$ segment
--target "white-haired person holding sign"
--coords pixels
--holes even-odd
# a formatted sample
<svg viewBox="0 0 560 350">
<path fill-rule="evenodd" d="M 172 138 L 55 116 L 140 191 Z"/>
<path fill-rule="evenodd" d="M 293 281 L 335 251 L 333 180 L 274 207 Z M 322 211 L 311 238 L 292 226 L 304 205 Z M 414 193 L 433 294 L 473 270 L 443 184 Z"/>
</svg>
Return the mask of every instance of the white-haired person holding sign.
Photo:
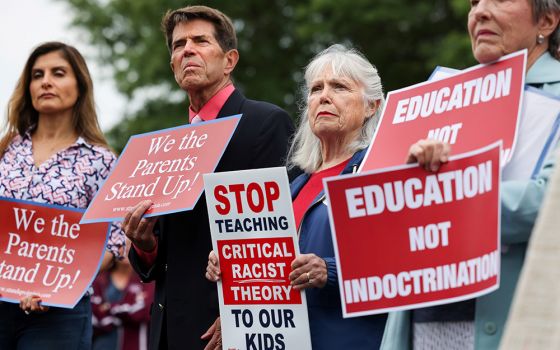
<svg viewBox="0 0 560 350">
<path fill-rule="evenodd" d="M 301 254 L 292 263 L 292 271 L 289 276 L 293 288 L 306 291 L 312 345 L 313 349 L 379 349 L 387 316 L 387 314 L 343 319 L 335 256 L 322 180 L 327 177 L 355 172 L 363 159 L 379 118 L 384 100 L 381 81 L 376 69 L 359 51 L 339 45 L 333 45 L 314 57 L 306 68 L 304 89 L 305 103 L 288 161 L 288 167 L 299 167 L 305 172 L 291 183 L 292 198 Z M 211 252 L 206 276 L 209 280 L 218 281 L 220 274 L 216 254 Z"/>
</svg>

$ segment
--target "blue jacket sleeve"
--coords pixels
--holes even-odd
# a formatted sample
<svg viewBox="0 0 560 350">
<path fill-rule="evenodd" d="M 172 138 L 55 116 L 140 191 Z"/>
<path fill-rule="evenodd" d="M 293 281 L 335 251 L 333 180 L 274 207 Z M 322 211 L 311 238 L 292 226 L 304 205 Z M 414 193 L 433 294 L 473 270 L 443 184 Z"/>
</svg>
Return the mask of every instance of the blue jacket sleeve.
<svg viewBox="0 0 560 350">
<path fill-rule="evenodd" d="M 511 244 L 527 242 L 531 233 L 547 187 L 550 176 L 555 165 L 555 159 L 558 152 L 558 147 L 556 151 L 551 153 L 542 169 L 536 178 L 528 181 L 505 181 L 502 183 L 501 196 L 501 234 L 503 244 Z"/>
<path fill-rule="evenodd" d="M 327 270 L 327 283 L 324 288 L 327 289 L 332 289 L 330 288 L 338 289 L 339 285 L 338 286 L 338 281 L 337 268 L 336 261 L 335 257 L 325 257 L 322 259 L 326 262 Z"/>
</svg>

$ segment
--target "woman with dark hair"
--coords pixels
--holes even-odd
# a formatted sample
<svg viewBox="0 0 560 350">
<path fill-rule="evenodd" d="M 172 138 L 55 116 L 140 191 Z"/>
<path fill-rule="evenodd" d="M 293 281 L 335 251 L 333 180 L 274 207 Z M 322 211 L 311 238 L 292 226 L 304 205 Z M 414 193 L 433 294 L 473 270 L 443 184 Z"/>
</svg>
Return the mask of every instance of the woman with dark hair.
<svg viewBox="0 0 560 350">
<path fill-rule="evenodd" d="M 10 198 L 86 209 L 116 160 L 108 145 L 99 127 L 94 105 L 92 81 L 84 58 L 74 47 L 58 42 L 47 42 L 34 49 L 27 61 L 8 105 L 7 131 L 0 140 L 0 196 Z M 42 306 L 40 297 L 31 295 L 23 297 L 19 305 L 0 301 L 0 349 L 89 349 L 91 345 L 91 305 L 87 293 L 73 309 Z M 103 259 L 102 268 L 107 267 L 115 257 L 121 258 L 125 241 L 124 235 L 118 226 L 113 225 L 107 245 L 107 251 Z"/>
<path fill-rule="evenodd" d="M 498 349 L 519 275 L 523 264 L 528 242 L 555 162 L 552 156 L 535 179 L 523 181 L 502 181 L 501 186 L 501 241 L 500 286 L 498 290 L 487 295 L 463 302 L 389 314 L 382 349 L 400 350 L 413 349 Z M 527 48 L 527 65 L 526 84 L 560 97 L 560 61 L 559 42 L 560 0 L 470 0 L 471 8 L 468 18 L 468 30 L 475 59 L 480 63 L 490 63 L 507 54 Z M 422 140 L 412 146 L 409 153 L 409 161 L 419 161 L 433 170 L 439 168 L 439 164 L 447 160 L 449 146 L 430 140 Z M 539 116 L 528 116 L 535 119 Z"/>
</svg>

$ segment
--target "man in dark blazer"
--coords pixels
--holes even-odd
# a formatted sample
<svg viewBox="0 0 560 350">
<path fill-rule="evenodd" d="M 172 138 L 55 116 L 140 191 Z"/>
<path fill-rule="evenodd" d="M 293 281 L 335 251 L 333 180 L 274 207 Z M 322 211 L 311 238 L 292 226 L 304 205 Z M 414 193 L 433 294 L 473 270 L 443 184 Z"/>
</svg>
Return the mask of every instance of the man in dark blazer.
<svg viewBox="0 0 560 350">
<path fill-rule="evenodd" d="M 217 167 L 217 172 L 280 166 L 284 164 L 293 127 L 292 121 L 284 110 L 272 104 L 247 99 L 233 86 L 231 76 L 239 57 L 235 32 L 231 20 L 221 12 L 204 6 L 191 6 L 166 13 L 162 23 L 171 55 L 171 67 L 178 85 L 188 93 L 190 104 L 189 113 L 191 122 L 203 121 L 242 113 L 240 122 Z M 200 337 L 216 319 L 219 314 L 216 285 L 206 280 L 204 276 L 208 255 L 212 247 L 205 196 L 201 197 L 193 210 L 164 216 L 158 219 L 142 217 L 151 204 L 150 200 L 142 201 L 127 214 L 123 223 L 124 230 L 133 243 L 129 258 L 134 268 L 145 282 L 156 281 L 156 293 L 152 311 L 149 345 L 149 349 L 202 349 L 207 342 Z"/>
</svg>

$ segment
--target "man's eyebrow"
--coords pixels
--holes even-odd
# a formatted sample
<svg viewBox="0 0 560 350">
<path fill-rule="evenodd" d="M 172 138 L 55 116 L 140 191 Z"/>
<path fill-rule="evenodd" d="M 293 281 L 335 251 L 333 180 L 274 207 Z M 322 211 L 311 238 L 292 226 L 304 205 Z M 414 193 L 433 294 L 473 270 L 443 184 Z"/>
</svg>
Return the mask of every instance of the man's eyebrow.
<svg viewBox="0 0 560 350">
<path fill-rule="evenodd" d="M 194 35 L 186 37 L 178 38 L 172 41 L 172 46 L 177 43 L 181 43 L 186 41 L 189 39 L 196 41 L 197 40 L 207 40 L 212 37 L 211 36 L 207 34 L 196 34 L 198 35 Z"/>
<path fill-rule="evenodd" d="M 187 40 L 184 38 L 176 38 L 178 39 L 173 39 L 172 42 L 172 44 L 178 43 Z"/>
<path fill-rule="evenodd" d="M 206 39 L 210 37 L 209 35 L 205 34 L 202 34 L 198 35 L 193 35 L 192 38 L 194 40 Z"/>
</svg>

